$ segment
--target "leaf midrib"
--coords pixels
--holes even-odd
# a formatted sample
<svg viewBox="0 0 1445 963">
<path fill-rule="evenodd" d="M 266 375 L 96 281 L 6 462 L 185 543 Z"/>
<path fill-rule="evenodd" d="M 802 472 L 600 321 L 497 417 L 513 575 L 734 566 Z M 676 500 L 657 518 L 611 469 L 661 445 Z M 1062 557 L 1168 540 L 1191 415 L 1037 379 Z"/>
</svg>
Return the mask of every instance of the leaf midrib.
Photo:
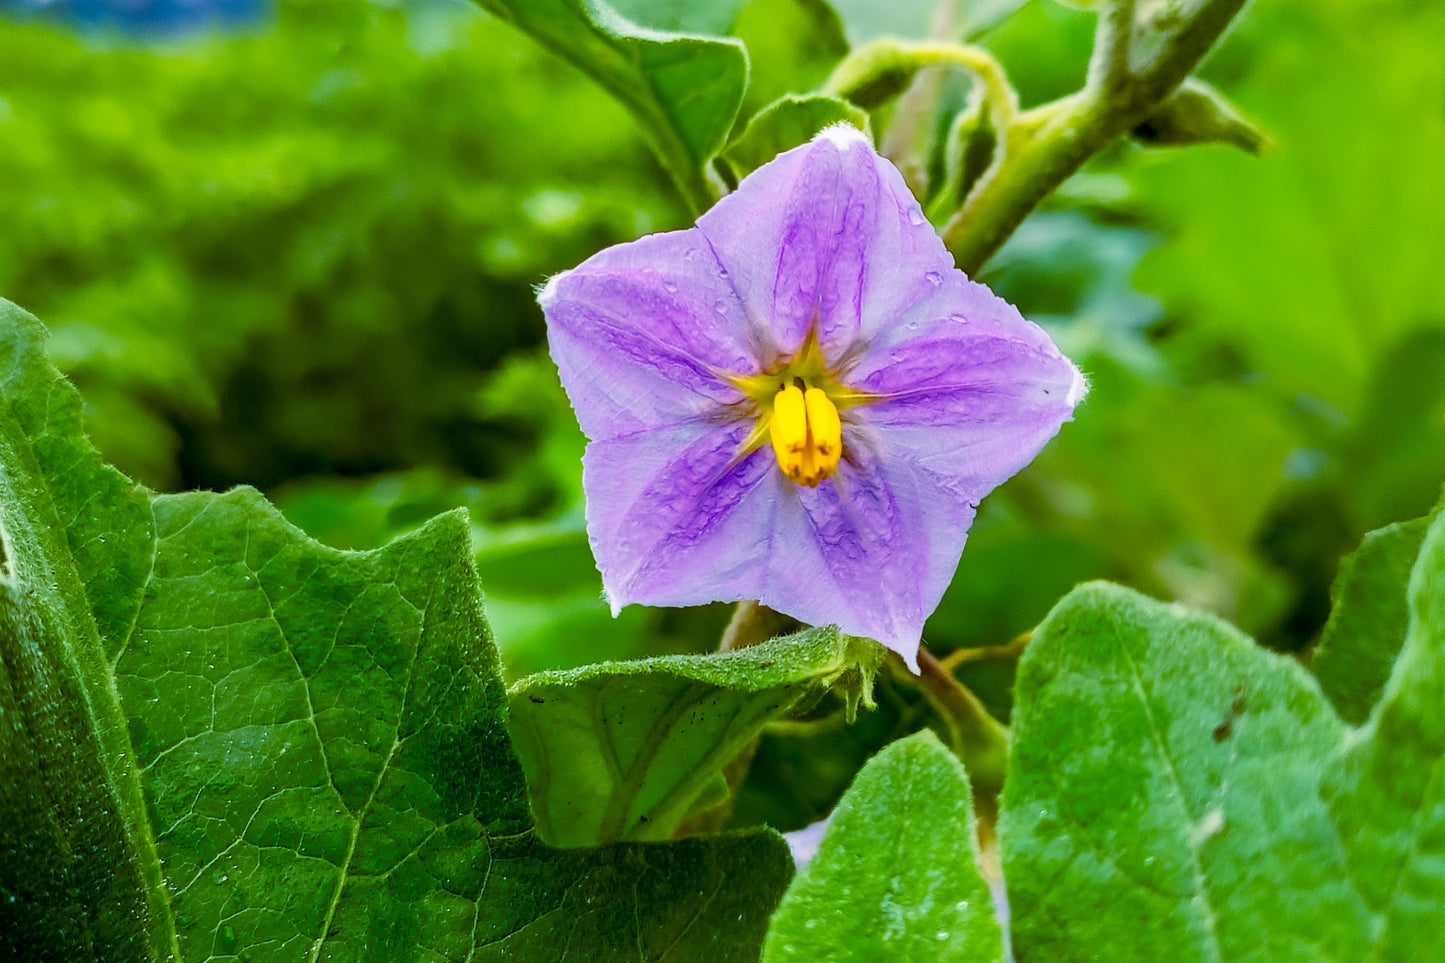
<svg viewBox="0 0 1445 963">
<path fill-rule="evenodd" d="M 1142 706 L 1148 725 L 1151 741 L 1161 761 L 1176 799 L 1186 818 L 1183 838 L 1189 855 L 1194 887 L 1194 895 L 1191 902 L 1196 908 L 1208 939 L 1206 946 L 1211 962 L 1222 963 L 1223 958 L 1217 931 L 1217 921 L 1207 880 L 1203 871 L 1199 844 L 1187 829 L 1196 823 L 1172 756 L 1168 751 L 1159 726 L 1154 716 L 1150 697 L 1144 688 L 1142 674 L 1126 640 L 1118 646 L 1129 668 L 1132 687 Z"/>
</svg>

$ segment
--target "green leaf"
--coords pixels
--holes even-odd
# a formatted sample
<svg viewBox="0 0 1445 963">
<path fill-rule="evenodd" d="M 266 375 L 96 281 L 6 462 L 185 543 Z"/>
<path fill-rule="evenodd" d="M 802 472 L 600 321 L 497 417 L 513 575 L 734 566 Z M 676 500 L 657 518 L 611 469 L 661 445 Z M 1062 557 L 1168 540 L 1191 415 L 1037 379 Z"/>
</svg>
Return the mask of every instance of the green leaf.
<svg viewBox="0 0 1445 963">
<path fill-rule="evenodd" d="M 1223 93 L 1271 132 L 1281 148 L 1258 158 L 1223 151 L 1190 151 L 1138 165 L 1139 199 L 1155 212 L 1170 240 L 1144 261 L 1138 277 L 1143 291 L 1160 297 L 1186 325 L 1165 345 L 1173 357 L 1200 365 L 1224 351 L 1244 372 L 1266 376 L 1257 390 L 1291 402 L 1302 394 L 1323 400 L 1350 417 L 1359 414 L 1372 373 L 1398 341 L 1420 326 L 1439 330 L 1445 314 L 1445 287 L 1439 283 L 1436 251 L 1445 246 L 1445 185 L 1434 159 L 1445 154 L 1445 118 L 1439 92 L 1445 80 L 1439 53 L 1445 10 L 1437 6 L 1388 13 L 1368 5 L 1338 3 L 1289 8 L 1254 5 L 1228 40 L 1231 68 L 1220 72 Z M 1426 411 L 1402 413 L 1419 435 L 1431 429 Z M 1351 53 L 1363 49 L 1375 52 L 1364 60 Z M 1320 71 L 1320 63 L 1338 64 L 1338 69 Z"/>
<path fill-rule="evenodd" d="M 716 194 L 705 177 L 705 167 L 722 147 L 739 108 L 747 81 L 748 65 L 746 50 L 737 40 L 666 33 L 632 24 L 601 0 L 477 0 L 483 8 L 514 23 L 544 46 L 576 64 L 629 108 L 673 179 L 696 214 L 709 207 Z"/>
<path fill-rule="evenodd" d="M 715 800 L 705 794 L 726 766 L 772 721 L 840 683 L 866 692 L 883 653 L 875 643 L 842 636 L 830 625 L 725 654 L 704 656 L 669 656 L 623 663 L 604 663 L 568 671 L 540 673 L 520 680 L 510 691 L 511 732 L 527 774 L 533 809 L 542 838 L 557 846 L 582 846 L 617 840 L 667 839 L 687 819 Z"/>
<path fill-rule="evenodd" d="M 885 36 L 916 40 L 936 39 L 934 27 L 939 3 L 935 0 L 897 0 L 883 4 L 875 0 L 827 0 L 838 15 L 849 43 L 854 47 Z M 952 28 L 947 35 L 947 39 L 963 39 L 977 35 L 1023 5 L 1023 0 L 963 0 L 953 5 Z"/>
<path fill-rule="evenodd" d="M 0 901 L 6 912 L 0 952 L 33 959 L 38 947 L 64 960 L 526 959 L 549 953 L 623 961 L 667 958 L 730 961 L 757 954 L 770 911 L 792 871 L 785 845 L 770 832 L 718 836 L 674 846 L 627 845 L 561 853 L 541 844 L 532 826 L 520 764 L 508 738 L 497 652 L 482 611 L 466 516 L 456 511 L 375 552 L 341 552 L 307 539 L 253 490 L 161 496 L 152 500 L 102 464 L 80 435 L 77 396 L 43 360 L 38 322 L 0 303 L 0 513 L 5 558 L 0 587 Z M 87 604 L 85 580 L 129 601 L 126 608 Z M 110 531 L 105 520 L 151 522 L 153 538 Z M 142 575 L 122 584 L 92 562 L 109 550 L 115 567 Z M 73 555 L 65 537 L 98 539 Z"/>
<path fill-rule="evenodd" d="M 150 565 L 144 547 L 152 525 L 146 496 L 100 461 L 81 434 L 79 397 L 43 359 L 41 325 L 8 302 L 0 301 L 0 654 L 0 905 L 7 905 L 0 947 L 22 959 L 21 947 L 43 947 L 57 959 L 94 960 L 98 947 L 115 959 L 160 958 L 173 945 L 155 842 L 146 814 L 135 757 L 130 748 L 106 657 L 107 644 L 134 619 L 142 577 Z"/>
<path fill-rule="evenodd" d="M 748 0 L 608 0 L 611 6 L 624 17 L 640 25 L 659 30 L 698 34 L 721 35 L 729 32 Z"/>
<path fill-rule="evenodd" d="M 1002 940 L 989 889 L 981 873 L 971 790 L 964 768 L 929 729 L 889 745 L 864 767 L 833 813 L 817 854 L 790 887 L 770 924 L 763 959 L 768 962 L 826 960 L 841 963 L 887 960 L 928 962 L 981 963 L 1003 959 Z"/>
<path fill-rule="evenodd" d="M 871 135 L 868 112 L 841 99 L 822 95 L 788 95 L 770 104 L 751 119 L 743 132 L 728 145 L 722 157 L 734 184 L 782 152 L 807 142 L 822 129 L 837 123 L 846 123 Z"/>
<path fill-rule="evenodd" d="M 1310 665 L 1324 691 L 1342 717 L 1353 724 L 1364 723 L 1383 690 L 1409 627 L 1408 599 L 1404 588 L 1429 526 L 1430 517 L 1391 525 L 1367 534 L 1357 550 L 1343 560 L 1332 591 L 1333 606 Z"/>
<path fill-rule="evenodd" d="M 1060 603 L 1035 636 L 1020 665 L 1010 777 L 1004 794 L 1000 833 L 1018 957 L 1061 960 L 1434 959 L 1445 953 L 1445 934 L 1437 924 L 1445 910 L 1445 879 L 1436 869 L 1445 859 L 1445 705 L 1439 697 L 1445 680 L 1445 521 L 1435 521 L 1411 576 L 1411 628 L 1380 705 L 1369 723 L 1355 731 L 1338 719 L 1309 674 L 1293 660 L 1265 651 L 1225 623 L 1106 584 L 1082 586 Z"/>
</svg>

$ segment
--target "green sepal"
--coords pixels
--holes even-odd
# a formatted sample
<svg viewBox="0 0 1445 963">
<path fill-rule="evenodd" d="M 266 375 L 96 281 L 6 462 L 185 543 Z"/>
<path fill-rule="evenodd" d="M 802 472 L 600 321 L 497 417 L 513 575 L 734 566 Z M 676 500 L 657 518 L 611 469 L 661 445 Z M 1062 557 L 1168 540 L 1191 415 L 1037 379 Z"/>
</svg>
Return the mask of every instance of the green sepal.
<svg viewBox="0 0 1445 963">
<path fill-rule="evenodd" d="M 1269 145 L 1269 138 L 1257 124 L 1246 116 L 1215 88 L 1195 78 L 1187 78 L 1176 91 L 1155 108 L 1151 114 L 1133 128 L 1129 136 L 1147 146 L 1178 146 L 1205 143 L 1222 143 L 1231 145 L 1257 156 Z"/>
</svg>

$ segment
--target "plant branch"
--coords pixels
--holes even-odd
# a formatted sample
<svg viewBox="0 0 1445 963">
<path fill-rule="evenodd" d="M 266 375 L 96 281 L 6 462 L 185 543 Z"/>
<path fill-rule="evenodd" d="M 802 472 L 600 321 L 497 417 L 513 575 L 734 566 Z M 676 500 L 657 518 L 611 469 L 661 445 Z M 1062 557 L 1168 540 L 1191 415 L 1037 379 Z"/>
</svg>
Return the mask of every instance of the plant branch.
<svg viewBox="0 0 1445 963">
<path fill-rule="evenodd" d="M 962 206 L 944 226 L 942 234 L 960 269 L 975 275 L 1035 206 L 1105 144 L 1140 123 L 1193 69 L 1243 5 L 1244 0 L 1204 0 L 1189 19 L 1165 35 L 1147 64 L 1136 64 L 1137 14 L 1135 0 L 1116 0 L 1102 8 L 1087 83 L 1078 93 L 1017 115 L 1010 127 L 1002 130 L 992 166 L 982 175 Z"/>
</svg>

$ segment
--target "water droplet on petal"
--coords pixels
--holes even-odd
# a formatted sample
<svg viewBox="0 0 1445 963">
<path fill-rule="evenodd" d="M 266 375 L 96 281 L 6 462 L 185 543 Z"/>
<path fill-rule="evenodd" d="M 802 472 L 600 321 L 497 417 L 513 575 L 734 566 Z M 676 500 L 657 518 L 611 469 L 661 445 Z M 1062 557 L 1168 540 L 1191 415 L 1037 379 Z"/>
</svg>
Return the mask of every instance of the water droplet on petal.
<svg viewBox="0 0 1445 963">
<path fill-rule="evenodd" d="M 925 219 L 920 208 L 915 206 L 908 213 L 910 223 L 916 226 L 924 224 Z"/>
<path fill-rule="evenodd" d="M 675 293 L 678 289 L 677 284 L 671 281 L 665 281 L 663 284 L 663 289 L 670 293 Z"/>
<path fill-rule="evenodd" d="M 725 267 L 719 266 L 717 276 L 721 279 L 726 279 L 729 277 L 729 273 Z"/>
<path fill-rule="evenodd" d="M 941 276 L 936 272 L 929 272 L 925 274 L 926 280 L 934 286 L 936 287 L 941 285 Z"/>
<path fill-rule="evenodd" d="M 962 315 L 954 314 L 949 317 L 950 321 L 961 324 L 965 324 L 969 323 L 969 319 Z"/>
</svg>

